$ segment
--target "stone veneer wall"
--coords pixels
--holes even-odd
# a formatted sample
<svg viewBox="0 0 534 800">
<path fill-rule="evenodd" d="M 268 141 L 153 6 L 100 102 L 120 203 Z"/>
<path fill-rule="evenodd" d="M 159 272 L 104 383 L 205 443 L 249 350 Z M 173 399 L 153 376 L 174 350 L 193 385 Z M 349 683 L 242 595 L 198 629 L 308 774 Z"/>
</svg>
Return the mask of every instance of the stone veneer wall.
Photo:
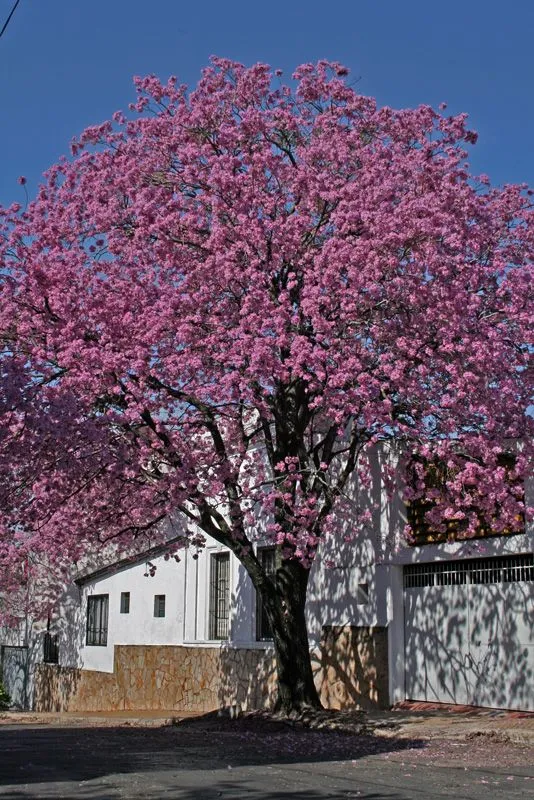
<svg viewBox="0 0 534 800">
<path fill-rule="evenodd" d="M 315 680 L 323 705 L 327 708 L 337 709 L 348 708 L 387 708 L 389 704 L 388 645 L 387 627 L 373 627 L 329 626 L 324 627 L 320 647 L 312 652 L 312 664 L 314 668 Z"/>
<path fill-rule="evenodd" d="M 265 708 L 271 705 L 275 694 L 276 672 L 273 650 L 178 646 L 151 646 L 115 645 L 114 673 L 107 673 L 40 663 L 36 670 L 34 710 L 41 711 L 167 710 L 205 712 L 237 704 L 242 709 Z M 323 705 L 332 708 L 361 707 L 384 707 L 388 705 L 387 632 L 385 628 L 332 628 L 325 628 L 321 645 L 312 650 L 312 666 Z"/>
</svg>

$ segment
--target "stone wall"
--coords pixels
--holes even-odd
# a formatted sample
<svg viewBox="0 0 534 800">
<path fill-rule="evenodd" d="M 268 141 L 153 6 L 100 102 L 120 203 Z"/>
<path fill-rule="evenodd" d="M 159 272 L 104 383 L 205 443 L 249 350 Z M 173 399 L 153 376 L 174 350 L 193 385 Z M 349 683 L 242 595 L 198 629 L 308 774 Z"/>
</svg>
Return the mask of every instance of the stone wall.
<svg viewBox="0 0 534 800">
<path fill-rule="evenodd" d="M 38 711 L 73 711 L 140 710 L 157 709 L 206 712 L 223 707 L 239 704 L 242 709 L 267 707 L 274 693 L 275 677 L 273 651 L 245 649 L 174 646 L 144 646 L 116 645 L 114 657 L 114 672 L 110 673 L 61 667 L 43 663 L 37 667 L 34 708 Z"/>
<path fill-rule="evenodd" d="M 329 626 L 324 628 L 320 647 L 312 652 L 312 664 L 314 668 L 315 680 L 323 705 L 327 708 L 339 709 L 346 708 L 385 708 L 389 706 L 388 645 L 387 627 L 343 627 Z"/>
<path fill-rule="evenodd" d="M 273 650 L 178 646 L 148 646 L 116 645 L 114 657 L 114 673 L 107 673 L 41 664 L 36 671 L 34 709 L 40 711 L 170 710 L 204 712 L 235 705 L 243 709 L 264 708 L 272 705 L 277 677 Z M 387 631 L 383 628 L 331 628 L 325 628 L 321 646 L 312 650 L 312 666 L 323 705 L 332 708 L 363 707 L 384 707 L 388 705 Z"/>
</svg>

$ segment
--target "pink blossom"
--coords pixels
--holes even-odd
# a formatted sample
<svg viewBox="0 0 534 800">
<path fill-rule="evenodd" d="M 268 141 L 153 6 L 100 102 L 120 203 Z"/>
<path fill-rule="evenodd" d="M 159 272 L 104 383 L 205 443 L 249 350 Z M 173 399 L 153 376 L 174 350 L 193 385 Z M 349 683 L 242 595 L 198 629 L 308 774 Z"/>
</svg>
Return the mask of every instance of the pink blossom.
<svg viewBox="0 0 534 800">
<path fill-rule="evenodd" d="M 373 511 L 346 496 L 352 484 L 370 493 L 373 487 L 371 450 L 382 443 L 449 466 L 444 489 L 427 486 L 424 469 L 416 469 L 407 499 L 428 498 L 432 521 L 443 528 L 455 519 L 472 535 L 482 515 L 503 530 L 518 530 L 526 512 L 518 484 L 531 469 L 533 420 L 528 409 L 532 314 L 533 211 L 525 186 L 474 185 L 465 148 L 476 140 L 464 114 L 444 116 L 428 106 L 399 110 L 383 107 L 352 89 L 342 65 L 325 61 L 296 68 L 295 85 L 281 85 L 264 63 L 248 67 L 223 59 L 213 59 L 194 90 L 150 76 L 135 79 L 134 112 L 88 128 L 73 144 L 73 159 L 55 164 L 27 211 L 16 205 L 2 211 L 2 225 L 0 431 L 0 561 L 4 588 L 19 586 L 38 562 L 65 574 L 82 555 L 105 547 L 136 548 L 146 535 L 164 538 L 158 525 L 178 509 L 188 515 L 191 546 L 202 549 L 200 531 L 230 545 L 245 564 L 258 541 L 271 540 L 284 556 L 308 570 L 327 535 L 339 542 L 372 535 Z M 499 466 L 499 455 L 512 442 L 517 454 L 512 476 Z M 378 466 L 392 496 L 394 479 L 386 463 Z"/>
</svg>

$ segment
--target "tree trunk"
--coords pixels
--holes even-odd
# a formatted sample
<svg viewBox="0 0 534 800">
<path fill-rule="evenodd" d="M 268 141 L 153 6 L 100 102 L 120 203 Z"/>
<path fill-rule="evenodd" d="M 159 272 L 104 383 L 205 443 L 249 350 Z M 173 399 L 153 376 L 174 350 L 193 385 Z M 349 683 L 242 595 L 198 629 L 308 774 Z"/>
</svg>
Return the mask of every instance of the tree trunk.
<svg viewBox="0 0 534 800">
<path fill-rule="evenodd" d="M 271 627 L 277 662 L 278 686 L 278 694 L 276 708 L 288 713 L 312 707 L 322 708 L 313 678 L 305 614 L 305 606 L 309 571 L 296 561 L 285 561 L 276 573 L 276 589 L 275 593 L 262 591 L 262 598 Z"/>
</svg>

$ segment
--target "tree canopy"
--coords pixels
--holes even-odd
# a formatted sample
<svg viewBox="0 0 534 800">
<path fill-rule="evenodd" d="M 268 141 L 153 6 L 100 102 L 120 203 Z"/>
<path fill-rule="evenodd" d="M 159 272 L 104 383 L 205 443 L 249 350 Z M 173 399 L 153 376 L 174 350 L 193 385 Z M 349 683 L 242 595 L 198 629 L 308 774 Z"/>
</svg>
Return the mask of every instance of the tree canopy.
<svg viewBox="0 0 534 800">
<path fill-rule="evenodd" d="M 480 510 L 498 528 L 517 527 L 526 509 L 516 483 L 525 475 L 531 455 L 532 417 L 528 415 L 533 236 L 531 197 L 525 186 L 490 187 L 486 176 L 471 177 L 465 147 L 477 141 L 463 114 L 450 116 L 426 106 L 401 111 L 382 107 L 353 89 L 341 64 L 324 62 L 299 66 L 289 83 L 263 63 L 248 67 L 215 57 L 192 92 L 172 78 L 164 85 L 154 76 L 136 80 L 137 102 L 108 122 L 88 128 L 72 145 L 72 155 L 51 168 L 29 207 L 2 210 L 0 441 L 0 563 L 16 583 L 22 564 L 64 565 L 111 540 L 125 546 L 178 509 L 186 516 L 197 545 L 200 531 L 229 546 L 247 567 L 257 588 L 279 598 L 269 613 L 275 618 L 284 604 L 283 573 L 294 562 L 305 576 L 324 537 L 337 535 L 339 515 L 351 514 L 353 531 L 365 530 L 366 516 L 345 497 L 349 481 L 370 479 L 366 453 L 379 442 L 397 442 L 406 451 L 449 465 L 446 494 L 434 493 L 432 513 L 441 520 L 462 520 L 469 534 L 480 524 Z M 258 538 L 278 545 L 279 581 L 264 575 L 251 547 Z M 498 458 L 511 441 L 517 447 L 511 480 Z M 426 492 L 423 479 L 411 491 Z"/>
</svg>

